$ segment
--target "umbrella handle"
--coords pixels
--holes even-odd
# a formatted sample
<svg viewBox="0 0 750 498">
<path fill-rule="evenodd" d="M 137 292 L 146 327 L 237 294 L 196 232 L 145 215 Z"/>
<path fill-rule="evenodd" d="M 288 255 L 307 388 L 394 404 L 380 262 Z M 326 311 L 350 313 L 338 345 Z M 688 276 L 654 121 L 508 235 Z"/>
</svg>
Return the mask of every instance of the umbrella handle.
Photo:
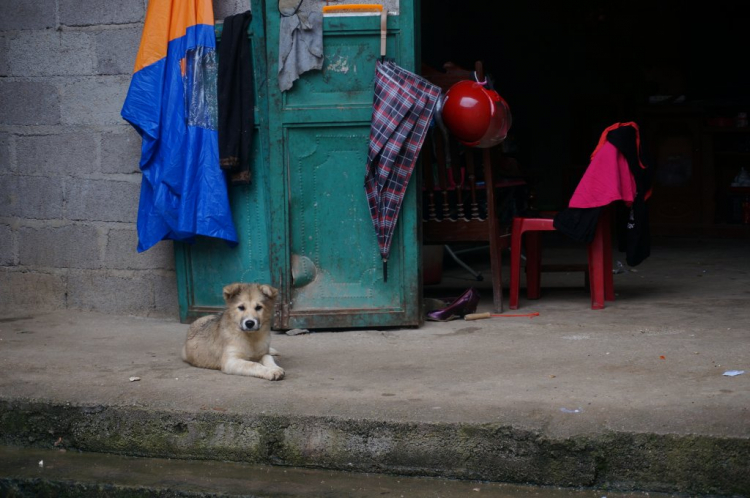
<svg viewBox="0 0 750 498">
<path fill-rule="evenodd" d="M 383 259 L 383 278 L 384 282 L 387 282 L 387 259 Z"/>
</svg>

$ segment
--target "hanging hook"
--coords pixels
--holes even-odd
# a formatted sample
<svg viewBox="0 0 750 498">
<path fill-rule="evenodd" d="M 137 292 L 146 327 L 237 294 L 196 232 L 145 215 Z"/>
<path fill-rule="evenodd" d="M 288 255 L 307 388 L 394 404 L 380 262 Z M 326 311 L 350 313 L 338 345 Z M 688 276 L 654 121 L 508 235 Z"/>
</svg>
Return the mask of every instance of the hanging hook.
<svg viewBox="0 0 750 498">
<path fill-rule="evenodd" d="M 474 78 L 477 83 L 483 86 L 487 84 L 487 80 L 486 76 L 484 72 L 483 65 L 481 61 L 476 61 L 475 64 Z"/>
<path fill-rule="evenodd" d="M 381 34 L 380 56 L 381 63 L 385 61 L 386 52 L 387 30 L 387 9 L 383 8 L 381 11 Z"/>
</svg>

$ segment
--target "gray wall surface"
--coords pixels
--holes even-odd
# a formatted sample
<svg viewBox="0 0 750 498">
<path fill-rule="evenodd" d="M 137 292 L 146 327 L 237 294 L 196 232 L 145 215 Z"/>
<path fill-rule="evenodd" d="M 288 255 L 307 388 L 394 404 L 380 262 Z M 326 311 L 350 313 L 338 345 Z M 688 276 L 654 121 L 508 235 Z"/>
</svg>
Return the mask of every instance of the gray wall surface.
<svg viewBox="0 0 750 498">
<path fill-rule="evenodd" d="M 143 26 L 148 0 L 0 0 L 0 314 L 14 314 L 67 308 L 143 316 L 179 317 L 173 243 L 164 240 L 144 253 L 137 253 L 136 221 L 141 181 L 139 165 L 141 138 L 119 113 L 128 89 Z M 249 9 L 250 0 L 213 0 L 215 20 Z M 388 11 L 398 12 L 398 0 L 386 0 Z"/>
<path fill-rule="evenodd" d="M 136 221 L 141 179 L 139 164 L 141 139 L 119 114 L 127 92 L 144 21 L 147 2 L 143 0 L 0 0 L 0 313 L 11 314 L 66 308 L 145 316 L 178 317 L 177 291 L 172 242 L 164 241 L 143 253 L 137 253 Z M 213 0 L 216 20 L 249 8 L 249 0 Z"/>
</svg>

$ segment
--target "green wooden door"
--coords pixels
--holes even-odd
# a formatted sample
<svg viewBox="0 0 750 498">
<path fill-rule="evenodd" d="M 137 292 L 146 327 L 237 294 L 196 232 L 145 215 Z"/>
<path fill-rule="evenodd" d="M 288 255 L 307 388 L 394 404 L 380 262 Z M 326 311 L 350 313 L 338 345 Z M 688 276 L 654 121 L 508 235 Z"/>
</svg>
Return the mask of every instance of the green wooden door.
<svg viewBox="0 0 750 498">
<path fill-rule="evenodd" d="M 389 262 L 388 282 L 384 282 L 375 233 L 371 223 L 364 190 L 364 180 L 372 106 L 374 71 L 380 40 L 378 16 L 332 17 L 324 20 L 325 63 L 322 71 L 304 73 L 289 92 L 279 92 L 277 81 L 279 15 L 276 0 L 251 0 L 253 16 L 249 34 L 255 68 L 256 112 L 251 185 L 230 186 L 230 200 L 240 243 L 234 248 L 219 240 L 200 237 L 194 245 L 175 243 L 176 268 L 181 320 L 185 322 L 223 308 L 222 287 L 233 282 L 270 282 L 282 290 L 275 327 L 336 328 L 394 326 L 415 326 L 421 324 L 421 278 L 417 191 L 411 184 L 401 212 Z M 388 16 L 388 56 L 407 69 L 414 70 L 416 46 L 414 0 L 401 0 L 399 16 Z"/>
<path fill-rule="evenodd" d="M 175 243 L 175 257 L 181 322 L 185 322 L 208 313 L 219 312 L 224 305 L 222 287 L 232 282 L 271 282 L 269 258 L 269 220 L 270 216 L 268 143 L 267 74 L 263 10 L 263 0 L 251 0 L 253 16 L 248 35 L 253 55 L 256 94 L 255 131 L 253 139 L 251 171 L 254 179 L 250 185 L 235 185 L 230 187 L 230 201 L 239 242 L 236 247 L 231 247 L 221 240 L 199 237 L 195 244 Z M 221 25 L 216 29 L 220 44 Z"/>
<path fill-rule="evenodd" d="M 318 328 L 412 326 L 420 324 L 421 280 L 416 190 L 412 181 L 403 205 L 392 246 L 387 283 L 383 278 L 381 261 L 364 190 L 364 181 L 372 108 L 375 63 L 380 54 L 380 20 L 378 16 L 325 17 L 324 22 L 324 61 L 322 70 L 304 73 L 287 92 L 280 92 L 277 81 L 279 21 L 277 0 L 266 0 L 266 23 L 269 113 L 270 248 L 272 281 L 281 289 L 278 326 L 282 328 Z M 415 70 L 415 13 L 411 0 L 400 0 L 400 14 L 388 16 L 387 54 L 405 69 Z"/>
</svg>

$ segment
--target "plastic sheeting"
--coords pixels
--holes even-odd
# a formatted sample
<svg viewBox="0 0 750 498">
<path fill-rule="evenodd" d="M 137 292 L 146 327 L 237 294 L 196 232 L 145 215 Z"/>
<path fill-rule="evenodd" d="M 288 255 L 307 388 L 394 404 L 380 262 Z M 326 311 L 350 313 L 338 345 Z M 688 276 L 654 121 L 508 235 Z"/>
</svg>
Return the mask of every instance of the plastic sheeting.
<svg viewBox="0 0 750 498">
<path fill-rule="evenodd" d="M 167 239 L 188 242 L 194 241 L 196 235 L 220 238 L 232 244 L 238 242 L 229 204 L 226 178 L 219 166 L 218 148 L 216 79 L 216 44 L 213 23 L 213 9 L 210 0 L 150 0 L 135 69 L 121 114 L 142 136 L 140 168 L 143 174 L 137 222 L 138 236 L 138 252 L 145 251 L 160 241 Z"/>
</svg>

